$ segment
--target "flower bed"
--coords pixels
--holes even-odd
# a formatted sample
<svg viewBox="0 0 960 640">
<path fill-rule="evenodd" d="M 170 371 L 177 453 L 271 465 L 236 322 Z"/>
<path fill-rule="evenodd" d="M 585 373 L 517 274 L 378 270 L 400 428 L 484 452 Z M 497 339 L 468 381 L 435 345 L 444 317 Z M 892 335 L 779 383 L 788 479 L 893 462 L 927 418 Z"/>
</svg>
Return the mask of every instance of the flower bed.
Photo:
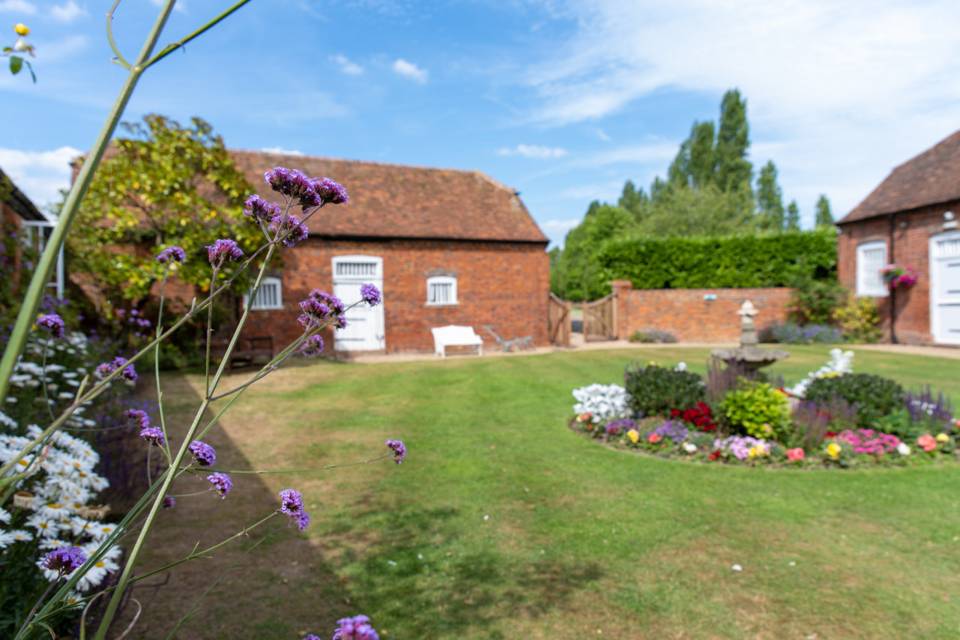
<svg viewBox="0 0 960 640">
<path fill-rule="evenodd" d="M 677 395 L 676 388 L 658 396 L 662 381 L 676 377 L 675 370 L 652 365 L 627 367 L 625 386 L 593 385 L 573 391 L 577 401 L 569 428 L 608 445 L 669 458 L 678 458 L 705 463 L 804 468 L 849 468 L 884 465 L 903 465 L 959 459 L 960 423 L 944 396 L 927 389 L 911 394 L 889 379 L 852 372 L 853 353 L 834 349 L 829 362 L 790 389 L 776 388 L 762 381 L 739 379 L 728 389 L 710 389 L 709 397 L 720 398 L 712 404 L 702 400 L 691 400 L 701 395 L 683 366 L 686 393 Z M 644 416 L 638 407 L 661 407 L 657 414 Z M 643 391 L 641 402 L 629 393 L 630 388 Z M 661 408 L 679 400 L 687 406 Z"/>
</svg>

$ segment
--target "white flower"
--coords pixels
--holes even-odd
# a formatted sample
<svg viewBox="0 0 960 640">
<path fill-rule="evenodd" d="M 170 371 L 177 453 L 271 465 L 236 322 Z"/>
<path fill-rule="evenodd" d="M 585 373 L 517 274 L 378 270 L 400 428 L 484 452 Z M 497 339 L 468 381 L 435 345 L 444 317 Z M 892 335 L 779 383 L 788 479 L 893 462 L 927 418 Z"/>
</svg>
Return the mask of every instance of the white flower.
<svg viewBox="0 0 960 640">
<path fill-rule="evenodd" d="M 687 442 L 682 445 L 684 450 L 685 451 L 689 454 L 694 454 L 697 450 L 697 446 L 692 443 Z"/>
<path fill-rule="evenodd" d="M 10 429 L 16 429 L 18 425 L 16 421 L 11 418 L 6 414 L 0 410 L 0 425 L 7 427 Z"/>
<path fill-rule="evenodd" d="M 608 385 L 595 384 L 573 390 L 572 394 L 578 402 L 574 405 L 573 409 L 576 414 L 590 413 L 592 417 L 592 422 L 599 423 L 619 418 L 629 417 L 630 411 L 628 404 L 628 396 L 625 389 L 618 385 Z"/>
<path fill-rule="evenodd" d="M 681 361 L 676 365 L 675 370 L 678 371 L 686 371 L 687 367 L 686 363 Z"/>
<path fill-rule="evenodd" d="M 69 542 L 55 538 L 47 538 L 40 541 L 38 545 L 40 549 L 48 551 L 72 545 Z"/>
<path fill-rule="evenodd" d="M 89 530 L 90 534 L 96 539 L 101 539 L 110 535 L 117 529 L 116 525 L 107 523 L 93 523 Z"/>
<path fill-rule="evenodd" d="M 70 515 L 70 510 L 65 504 L 57 502 L 48 502 L 39 506 L 37 510 L 42 516 L 52 520 L 60 520 Z"/>
<path fill-rule="evenodd" d="M 901 442 L 897 447 L 897 452 L 902 456 L 908 456 L 911 452 L 911 448 L 905 443 Z"/>
<path fill-rule="evenodd" d="M 830 361 L 819 369 L 810 373 L 794 387 L 787 389 L 788 393 L 798 397 L 803 398 L 809 385 L 816 379 L 831 375 L 841 375 L 852 372 L 854 366 L 852 366 L 854 355 L 852 351 L 844 351 L 838 348 L 835 348 L 830 351 Z"/>
<path fill-rule="evenodd" d="M 81 592 L 85 592 L 94 587 L 99 586 L 106 576 L 119 568 L 118 564 L 105 556 L 96 561 L 79 580 L 77 584 L 77 590 Z"/>
<path fill-rule="evenodd" d="M 16 539 L 13 532 L 0 529 L 0 549 L 4 549 L 8 546 L 16 541 Z"/>
<path fill-rule="evenodd" d="M 18 542 L 25 542 L 33 540 L 33 536 L 27 531 L 22 529 L 17 529 L 10 532 L 14 537 L 14 540 Z"/>
<path fill-rule="evenodd" d="M 9 523 L 11 519 L 11 514 L 0 506 L 0 523 Z"/>
<path fill-rule="evenodd" d="M 36 530 L 39 535 L 43 537 L 54 537 L 59 531 L 60 527 L 57 521 L 46 518 L 39 514 L 34 514 L 27 519 L 26 526 Z"/>
</svg>

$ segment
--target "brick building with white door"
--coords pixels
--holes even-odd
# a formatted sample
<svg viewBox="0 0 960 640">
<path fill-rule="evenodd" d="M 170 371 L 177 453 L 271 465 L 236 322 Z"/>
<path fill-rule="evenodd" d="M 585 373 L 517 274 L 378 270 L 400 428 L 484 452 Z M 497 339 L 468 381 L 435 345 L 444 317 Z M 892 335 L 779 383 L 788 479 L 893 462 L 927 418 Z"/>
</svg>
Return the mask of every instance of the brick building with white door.
<svg viewBox="0 0 960 640">
<path fill-rule="evenodd" d="M 887 337 L 898 343 L 960 345 L 960 177 L 960 130 L 924 152 L 893 169 L 889 176 L 839 223 L 838 270 L 840 281 L 856 295 L 873 297 L 878 301 Z M 913 287 L 890 289 L 884 282 L 881 271 L 888 263 L 914 269 L 920 276 Z"/>
<path fill-rule="evenodd" d="M 452 324 L 469 325 L 490 343 L 494 340 L 484 327 L 489 324 L 503 339 L 531 336 L 535 345 L 546 344 L 549 277 L 548 241 L 529 214 L 518 193 L 479 172 L 415 167 L 378 163 L 253 152 L 232 151 L 234 162 L 265 199 L 275 196 L 263 180 L 264 171 L 277 165 L 298 169 L 311 176 L 327 176 L 345 185 L 351 197 L 348 205 L 322 209 L 309 220 L 309 239 L 285 253 L 282 269 L 269 273 L 252 306 L 245 337 L 269 336 L 278 349 L 299 335 L 298 304 L 314 287 L 330 291 L 349 304 L 359 298 L 359 286 L 366 281 L 376 284 L 383 292 L 383 304 L 372 309 L 361 304 L 348 314 L 348 326 L 326 340 L 336 351 L 432 351 L 431 328 Z"/>
</svg>

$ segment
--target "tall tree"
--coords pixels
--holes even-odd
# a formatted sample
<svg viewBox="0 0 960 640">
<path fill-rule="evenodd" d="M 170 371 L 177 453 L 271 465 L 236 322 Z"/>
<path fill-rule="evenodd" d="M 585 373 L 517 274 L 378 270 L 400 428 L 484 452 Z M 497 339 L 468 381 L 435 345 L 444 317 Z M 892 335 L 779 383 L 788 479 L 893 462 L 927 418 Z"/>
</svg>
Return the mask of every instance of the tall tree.
<svg viewBox="0 0 960 640">
<path fill-rule="evenodd" d="M 756 198 L 758 211 L 762 227 L 769 230 L 782 230 L 784 226 L 784 208 L 782 200 L 782 191 L 777 181 L 778 173 L 775 165 L 771 159 L 762 167 L 757 182 Z"/>
<path fill-rule="evenodd" d="M 689 157 L 688 170 L 691 186 L 701 189 L 709 184 L 716 184 L 716 169 L 715 124 L 711 121 L 694 124 L 689 141 Z"/>
<path fill-rule="evenodd" d="M 648 199 L 642 187 L 637 189 L 632 180 L 627 180 L 623 188 L 622 193 L 618 201 L 618 206 L 632 213 L 636 219 L 640 219 Z"/>
<path fill-rule="evenodd" d="M 796 231 L 800 229 L 800 212 L 796 200 L 792 200 L 787 207 L 786 212 L 785 229 L 791 231 Z"/>
<path fill-rule="evenodd" d="M 633 215 L 625 209 L 608 205 L 600 205 L 587 215 L 581 223 L 566 235 L 563 251 L 556 257 L 555 272 L 552 276 L 551 283 L 554 293 L 568 300 L 588 300 L 600 297 L 609 292 L 609 284 L 601 277 L 601 268 L 597 259 L 600 249 L 604 242 L 612 238 L 620 238 L 634 229 L 636 224 Z"/>
<path fill-rule="evenodd" d="M 746 103 L 737 89 L 731 89 L 724 94 L 721 106 L 720 124 L 717 132 L 716 151 L 716 172 L 717 184 L 724 192 L 742 188 L 749 190 L 752 179 L 752 166 L 747 157 L 750 142 Z"/>
<path fill-rule="evenodd" d="M 815 225 L 818 227 L 826 227 L 833 226 L 834 220 L 829 200 L 825 194 L 821 194 L 818 199 L 815 206 Z"/>
</svg>

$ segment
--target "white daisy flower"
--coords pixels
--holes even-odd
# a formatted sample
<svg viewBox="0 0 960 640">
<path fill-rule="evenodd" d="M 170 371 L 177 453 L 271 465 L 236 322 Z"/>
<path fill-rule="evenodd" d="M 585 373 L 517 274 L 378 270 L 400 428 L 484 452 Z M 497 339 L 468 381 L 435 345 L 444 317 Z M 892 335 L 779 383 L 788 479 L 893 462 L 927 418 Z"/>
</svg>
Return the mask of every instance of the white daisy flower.
<svg viewBox="0 0 960 640">
<path fill-rule="evenodd" d="M 1 507 L 0 508 L 0 523 L 9 523 L 11 519 L 11 515 L 8 511 Z"/>
<path fill-rule="evenodd" d="M 28 531 L 21 529 L 15 529 L 10 532 L 14 537 L 15 542 L 27 542 L 33 540 L 33 536 Z"/>
<path fill-rule="evenodd" d="M 13 532 L 0 529 L 0 549 L 4 549 L 8 546 L 17 541 L 13 533 Z"/>
</svg>

